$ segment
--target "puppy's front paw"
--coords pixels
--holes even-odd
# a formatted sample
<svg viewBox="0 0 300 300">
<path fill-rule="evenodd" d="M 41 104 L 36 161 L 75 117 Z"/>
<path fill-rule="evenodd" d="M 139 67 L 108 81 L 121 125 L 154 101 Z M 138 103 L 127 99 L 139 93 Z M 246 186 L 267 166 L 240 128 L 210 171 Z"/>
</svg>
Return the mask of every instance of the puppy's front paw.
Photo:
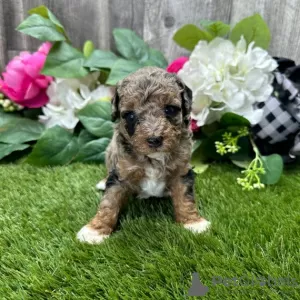
<svg viewBox="0 0 300 300">
<path fill-rule="evenodd" d="M 211 223 L 208 221 L 204 219 L 201 219 L 201 221 L 192 223 L 184 224 L 184 227 L 189 230 L 195 233 L 200 233 L 206 231 L 210 228 Z"/>
<path fill-rule="evenodd" d="M 92 228 L 88 225 L 85 225 L 77 234 L 77 238 L 79 241 L 91 244 L 99 244 L 103 242 L 104 240 L 105 239 L 109 237 L 109 235 L 105 235 L 101 234 L 96 230 Z"/>
<path fill-rule="evenodd" d="M 104 191 L 106 188 L 106 179 L 102 179 L 101 181 L 97 183 L 96 188 L 96 189 Z"/>
</svg>

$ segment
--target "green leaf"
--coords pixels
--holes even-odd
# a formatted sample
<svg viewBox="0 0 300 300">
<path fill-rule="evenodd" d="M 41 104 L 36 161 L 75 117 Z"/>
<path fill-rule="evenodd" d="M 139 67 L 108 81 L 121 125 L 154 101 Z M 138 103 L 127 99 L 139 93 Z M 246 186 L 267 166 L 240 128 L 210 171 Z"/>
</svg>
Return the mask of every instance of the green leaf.
<svg viewBox="0 0 300 300">
<path fill-rule="evenodd" d="M 213 37 L 211 34 L 202 30 L 195 25 L 191 24 L 187 24 L 182 27 L 177 31 L 173 37 L 173 40 L 180 46 L 191 51 L 192 51 L 197 44 L 200 40 L 211 41 Z"/>
<path fill-rule="evenodd" d="M 215 22 L 211 22 L 210 24 L 204 25 L 204 28 L 214 37 L 223 37 L 227 34 L 229 33 L 230 29 L 230 25 L 226 24 L 221 21 L 217 21 Z"/>
<path fill-rule="evenodd" d="M 101 138 L 99 139 L 90 141 L 81 147 L 78 154 L 76 158 L 76 161 L 80 162 L 99 163 L 104 163 L 105 159 L 105 153 L 106 149 L 110 142 L 110 138 Z"/>
<path fill-rule="evenodd" d="M 210 136 L 216 132 L 220 127 L 220 126 L 219 122 L 214 122 L 210 124 L 206 124 L 201 127 L 201 131 L 207 136 L 209 137 Z"/>
<path fill-rule="evenodd" d="M 250 122 L 245 118 L 237 114 L 229 112 L 227 112 L 221 117 L 220 124 L 222 128 L 226 128 L 230 126 L 246 127 L 250 127 Z"/>
<path fill-rule="evenodd" d="M 259 14 L 254 14 L 254 15 L 244 19 L 239 22 L 235 26 L 232 30 L 230 36 L 230 40 L 235 43 L 237 43 L 243 35 L 248 45 L 254 40 L 256 46 L 266 49 L 268 49 L 270 43 L 271 37 L 270 31 L 267 25 L 263 19 Z"/>
<path fill-rule="evenodd" d="M 139 62 L 143 62 L 149 59 L 149 48 L 147 44 L 138 36 L 137 37 L 136 33 L 131 30 L 122 28 L 117 28 L 113 30 L 113 34 L 118 52 L 124 57 L 130 60 L 133 60 Z"/>
<path fill-rule="evenodd" d="M 198 148 L 193 155 L 200 157 L 202 161 L 205 161 L 209 159 L 218 160 L 225 160 L 229 158 L 226 155 L 222 156 L 218 153 L 216 151 L 215 141 L 222 141 L 222 135 L 227 131 L 223 129 L 220 130 L 218 130 L 208 137 L 202 140 L 202 142 Z"/>
<path fill-rule="evenodd" d="M 108 102 L 100 101 L 88 105 L 77 113 L 78 118 L 82 123 L 88 132 L 98 137 L 106 137 L 111 138 L 113 134 L 113 122 L 111 122 L 111 104 Z"/>
<path fill-rule="evenodd" d="M 149 48 L 149 56 L 148 60 L 143 63 L 144 65 L 151 66 L 156 66 L 165 69 L 168 65 L 168 63 L 163 54 L 158 50 L 151 48 Z"/>
<path fill-rule="evenodd" d="M 215 23 L 215 21 L 203 19 L 204 20 L 200 20 L 199 22 L 201 26 L 202 27 L 206 28 L 207 27 L 214 23 Z"/>
<path fill-rule="evenodd" d="M 91 40 L 87 40 L 84 44 L 83 49 L 83 53 L 86 58 L 90 57 L 94 50 L 94 45 L 92 41 Z"/>
<path fill-rule="evenodd" d="M 237 144 L 238 145 L 240 149 L 235 153 L 229 155 L 229 157 L 231 160 L 238 161 L 252 161 L 253 157 L 253 149 L 249 139 L 249 137 L 240 137 Z"/>
<path fill-rule="evenodd" d="M 234 165 L 238 166 L 238 167 L 243 169 L 247 169 L 249 165 L 251 162 L 251 160 L 246 160 L 242 161 L 236 160 L 231 160 Z"/>
<path fill-rule="evenodd" d="M 198 140 L 193 143 L 192 155 L 191 159 L 191 163 L 195 172 L 195 173 L 200 174 L 204 172 L 208 168 L 209 164 L 205 163 L 206 158 L 207 157 L 203 156 L 203 153 L 200 147 L 200 146 L 202 142 L 201 140 Z"/>
<path fill-rule="evenodd" d="M 10 113 L 5 113 L 0 111 L 0 133 L 1 131 L 1 127 L 7 123 L 13 120 L 19 120 L 24 119 L 22 118 L 18 115 L 17 115 Z"/>
<path fill-rule="evenodd" d="M 202 141 L 201 140 L 197 140 L 193 142 L 192 150 L 192 154 L 193 153 L 198 149 L 201 144 Z"/>
<path fill-rule="evenodd" d="M 263 162 L 263 166 L 266 172 L 266 173 L 260 176 L 261 178 L 261 182 L 265 184 L 274 184 L 278 182 L 280 178 L 283 171 L 283 161 L 281 156 L 277 154 L 271 154 L 273 155 L 265 156 L 261 156 L 261 158 Z"/>
<path fill-rule="evenodd" d="M 209 166 L 210 165 L 201 161 L 199 161 L 195 159 L 196 160 L 191 160 L 191 163 L 193 167 L 193 169 L 196 174 L 200 174 L 205 172 L 208 168 Z"/>
<path fill-rule="evenodd" d="M 28 13 L 32 15 L 32 14 L 36 14 L 41 16 L 45 18 L 47 18 L 53 23 L 60 28 L 64 30 L 64 28 L 63 26 L 53 13 L 45 6 L 43 5 L 34 8 L 28 11 Z"/>
<path fill-rule="evenodd" d="M 98 50 L 94 50 L 91 55 L 91 56 L 87 58 L 84 64 L 85 67 L 91 68 L 95 68 L 99 69 L 100 68 L 106 68 L 111 69 L 114 63 L 119 59 L 113 52 L 109 51 Z"/>
<path fill-rule="evenodd" d="M 143 67 L 142 65 L 136 62 L 132 61 L 128 61 L 123 59 L 120 59 L 116 61 L 112 67 L 111 71 L 108 78 L 106 82 L 106 84 L 111 85 L 116 85 L 119 81 L 123 79 L 131 73 Z"/>
<path fill-rule="evenodd" d="M 97 139 L 98 138 L 88 132 L 87 130 L 83 129 L 80 131 L 80 133 L 78 137 L 78 141 L 79 147 L 81 147 L 85 145 L 87 143 L 93 140 Z"/>
<path fill-rule="evenodd" d="M 29 147 L 29 145 L 25 144 L 12 144 L 0 143 L 0 160 L 6 156 L 10 154 L 15 151 L 20 151 L 25 149 Z"/>
<path fill-rule="evenodd" d="M 23 117 L 25 118 L 34 120 L 38 120 L 40 115 L 42 115 L 43 114 L 41 106 L 40 108 L 29 108 L 22 110 L 22 119 Z"/>
<path fill-rule="evenodd" d="M 34 121 L 29 119 L 21 118 L 11 119 L 0 127 L 0 142 L 4 143 L 13 144 L 21 144 L 25 142 L 30 141 L 38 140 L 42 134 L 44 130 L 44 125 L 38 122 L 39 121 Z"/>
<path fill-rule="evenodd" d="M 17 28 L 17 30 L 25 34 L 26 34 L 43 41 L 62 41 L 66 40 L 65 36 L 60 32 L 57 29 L 56 25 L 51 21 L 39 15 L 35 14 L 33 14 L 23 21 Z"/>
<path fill-rule="evenodd" d="M 36 166 L 57 165 L 64 165 L 70 163 L 74 159 L 78 152 L 78 143 L 77 138 L 73 136 L 73 134 L 58 126 L 56 126 L 46 130 L 33 149 L 31 153 L 25 161 L 26 162 Z"/>
<path fill-rule="evenodd" d="M 56 42 L 52 47 L 47 57 L 46 62 L 42 71 L 43 74 L 56 77 L 63 78 L 73 78 L 86 76 L 89 72 L 83 67 L 84 61 L 84 57 L 83 53 L 78 50 L 74 48 L 66 42 Z"/>
<path fill-rule="evenodd" d="M 108 69 L 105 69 L 101 68 L 100 70 L 100 74 L 99 79 L 98 79 L 101 84 L 105 84 L 108 79 L 110 72 Z M 93 69 L 92 67 L 91 70 Z M 98 70 L 97 68 L 96 70 Z"/>
</svg>

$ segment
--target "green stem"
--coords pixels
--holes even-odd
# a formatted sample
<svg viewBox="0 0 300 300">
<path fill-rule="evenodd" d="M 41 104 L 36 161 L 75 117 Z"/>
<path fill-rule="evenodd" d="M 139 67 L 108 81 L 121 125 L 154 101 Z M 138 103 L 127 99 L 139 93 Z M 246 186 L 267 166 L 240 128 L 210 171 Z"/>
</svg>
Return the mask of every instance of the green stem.
<svg viewBox="0 0 300 300">
<path fill-rule="evenodd" d="M 261 154 L 260 154 L 259 150 L 255 144 L 252 137 L 249 135 L 249 138 L 254 151 L 257 156 L 260 157 Z"/>
</svg>

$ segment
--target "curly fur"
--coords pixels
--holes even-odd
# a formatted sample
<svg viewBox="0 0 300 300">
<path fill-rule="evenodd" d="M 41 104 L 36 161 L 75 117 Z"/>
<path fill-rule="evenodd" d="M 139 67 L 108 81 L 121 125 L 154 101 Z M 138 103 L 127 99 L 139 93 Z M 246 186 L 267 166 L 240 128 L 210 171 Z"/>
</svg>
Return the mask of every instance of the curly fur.
<svg viewBox="0 0 300 300">
<path fill-rule="evenodd" d="M 207 228 L 208 222 L 199 216 L 194 201 L 193 181 L 194 179 L 189 161 L 190 161 L 192 143 L 189 123 L 191 108 L 191 92 L 179 79 L 175 74 L 171 74 L 161 69 L 153 67 L 145 67 L 130 75 L 118 84 L 112 104 L 112 118 L 120 120 L 116 124 L 113 137 L 106 154 L 106 162 L 109 175 L 107 179 L 105 193 L 96 215 L 88 225 L 93 231 L 97 230 L 100 236 L 107 236 L 112 232 L 115 226 L 120 209 L 126 202 L 128 196 L 134 194 L 144 198 L 152 196 L 171 196 L 173 200 L 176 221 L 185 224 L 198 224 L 204 222 L 205 226 L 196 226 L 196 228 Z M 150 147 L 147 138 L 154 137 L 162 137 L 162 145 L 156 148 Z M 166 116 L 165 108 L 169 105 L 178 107 L 180 111 L 171 118 Z M 128 124 L 126 117 L 127 112 L 133 112 L 132 121 Z M 185 228 L 194 228 L 192 225 Z"/>
</svg>

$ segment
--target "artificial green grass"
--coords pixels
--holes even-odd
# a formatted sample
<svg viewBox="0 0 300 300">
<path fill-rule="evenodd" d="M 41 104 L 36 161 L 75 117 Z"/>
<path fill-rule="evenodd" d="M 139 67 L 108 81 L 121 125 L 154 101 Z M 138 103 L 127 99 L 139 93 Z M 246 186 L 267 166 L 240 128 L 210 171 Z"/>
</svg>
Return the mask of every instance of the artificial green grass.
<svg viewBox="0 0 300 300">
<path fill-rule="evenodd" d="M 204 299 L 300 299 L 300 238 L 299 234 L 300 216 L 300 170 L 286 171 L 278 184 L 259 191 L 243 192 L 235 182 L 240 170 L 228 165 L 214 165 L 196 179 L 196 192 L 201 213 L 212 222 L 212 228 L 208 233 L 197 235 L 185 230 L 173 222 L 171 201 L 167 199 L 132 200 L 121 216 L 117 231 L 101 245 L 80 244 L 75 238 L 76 232 L 95 214 L 99 198 L 94 186 L 105 174 L 104 167 L 76 164 L 64 167 L 37 168 L 26 165 L 0 165 L 0 256 L 0 299 L 186 299 L 191 282 L 191 273 L 198 272 L 202 282 L 210 288 Z M 298 287 L 284 286 L 236 286 L 212 285 L 213 276 L 238 277 L 243 275 L 250 278 L 254 276 L 289 277 L 297 278 Z"/>
</svg>

